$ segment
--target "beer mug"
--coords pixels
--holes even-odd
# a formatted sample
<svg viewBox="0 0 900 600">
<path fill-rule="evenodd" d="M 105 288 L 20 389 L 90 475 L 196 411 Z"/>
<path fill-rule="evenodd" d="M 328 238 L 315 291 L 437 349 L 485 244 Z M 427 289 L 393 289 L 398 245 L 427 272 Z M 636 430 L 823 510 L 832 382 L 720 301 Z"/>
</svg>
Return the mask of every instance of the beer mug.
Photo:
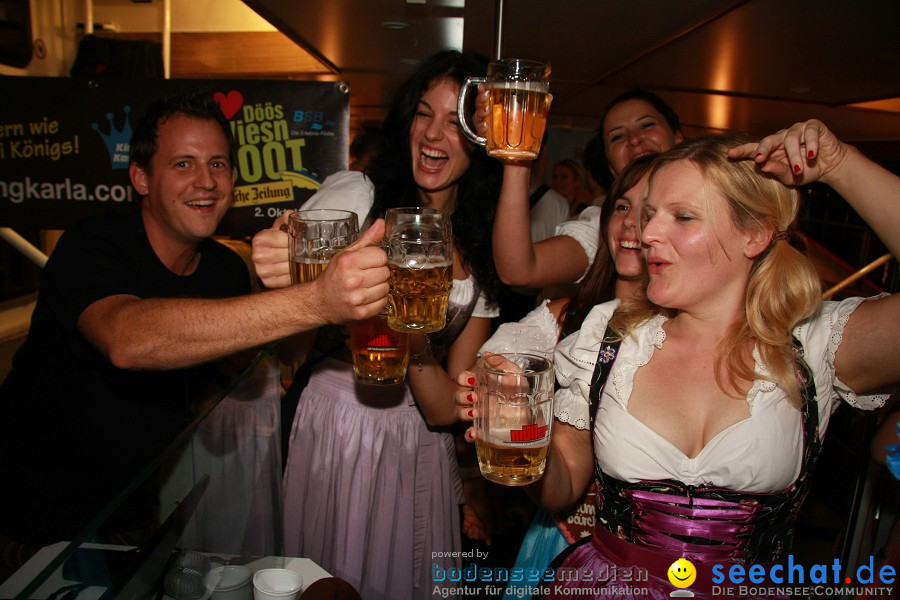
<svg viewBox="0 0 900 600">
<path fill-rule="evenodd" d="M 508 486 L 526 485 L 535 481 L 543 475 L 550 442 L 553 414 L 554 373 L 551 360 L 540 356 L 522 353 L 490 354 L 504 358 L 503 362 L 496 367 L 488 363 L 484 355 L 476 363 L 476 403 L 477 415 L 474 421 L 476 451 L 481 473 L 488 480 Z"/>
<path fill-rule="evenodd" d="M 431 333 L 443 329 L 445 325 L 450 291 L 452 284 L 453 240 L 449 214 L 443 210 L 422 207 L 390 208 L 385 215 L 384 247 L 388 256 L 388 265 L 390 270 L 388 304 L 388 323 L 392 329 L 403 332 Z"/>
<path fill-rule="evenodd" d="M 291 280 L 292 284 L 310 282 L 323 272 L 329 261 L 336 253 L 344 249 L 355 241 L 359 234 L 357 215 L 351 211 L 323 209 L 298 211 L 291 213 L 286 229 L 289 235 L 289 247 L 291 266 Z"/>
<path fill-rule="evenodd" d="M 468 77 L 459 94 L 457 110 L 459 123 L 466 137 L 484 147 L 490 156 L 501 159 L 518 160 L 533 160 L 537 158 L 545 131 L 550 102 L 549 89 L 550 67 L 542 63 L 518 59 L 492 61 L 489 65 L 486 78 Z M 478 136 L 469 126 L 466 119 L 467 94 L 470 87 L 483 82 L 489 93 L 488 131 L 486 137 Z"/>
<path fill-rule="evenodd" d="M 404 382 L 410 355 L 408 334 L 391 329 L 388 325 L 388 311 L 384 310 L 378 315 L 359 321 L 353 321 L 348 324 L 350 337 L 349 341 L 352 357 L 354 377 L 357 382 L 369 384 L 394 384 Z"/>
</svg>

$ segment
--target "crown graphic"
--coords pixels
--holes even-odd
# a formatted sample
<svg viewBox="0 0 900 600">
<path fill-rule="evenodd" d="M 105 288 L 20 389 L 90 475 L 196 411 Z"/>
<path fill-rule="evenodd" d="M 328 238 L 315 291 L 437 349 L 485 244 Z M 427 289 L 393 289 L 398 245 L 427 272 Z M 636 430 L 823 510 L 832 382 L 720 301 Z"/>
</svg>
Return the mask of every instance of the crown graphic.
<svg viewBox="0 0 900 600">
<path fill-rule="evenodd" d="M 125 115 L 123 126 L 121 130 L 117 130 L 114 123 L 114 116 L 111 112 L 106 114 L 107 120 L 109 124 L 109 133 L 104 133 L 96 122 L 91 124 L 92 129 L 96 131 L 106 146 L 109 154 L 112 169 L 127 169 L 129 164 L 130 140 L 132 131 L 128 116 L 132 108 L 128 105 L 124 105 L 122 111 Z"/>
<path fill-rule="evenodd" d="M 547 435 L 548 426 L 546 425 L 539 426 L 535 424 L 530 425 L 527 425 L 520 429 L 510 431 L 510 442 L 529 442 L 542 439 Z"/>
<path fill-rule="evenodd" d="M 398 341 L 396 339 L 392 339 L 388 334 L 382 333 L 368 339 L 366 346 L 369 350 L 380 351 L 386 351 L 397 350 Z"/>
</svg>

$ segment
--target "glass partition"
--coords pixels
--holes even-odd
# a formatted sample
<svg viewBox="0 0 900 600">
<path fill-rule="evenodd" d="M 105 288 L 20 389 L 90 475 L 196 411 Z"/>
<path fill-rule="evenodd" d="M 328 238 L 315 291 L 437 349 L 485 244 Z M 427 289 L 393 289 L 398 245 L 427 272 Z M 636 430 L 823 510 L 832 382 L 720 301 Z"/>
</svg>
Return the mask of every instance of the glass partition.
<svg viewBox="0 0 900 600">
<path fill-rule="evenodd" d="M 246 572 L 269 566 L 282 566 L 280 531 L 281 510 L 280 387 L 279 365 L 268 349 L 218 366 L 219 377 L 195 386 L 189 397 L 190 423 L 146 468 L 142 470 L 76 539 L 46 547 L 0 587 L 0 597 L 31 598 L 92 598 L 157 598 L 165 596 L 183 599 L 208 598 L 210 589 L 220 578 L 223 585 L 242 585 L 253 595 Z M 143 517 L 147 525 L 124 536 L 111 536 L 115 523 L 134 522 L 134 514 Z M 233 567 L 250 564 L 251 569 Z M 328 575 L 320 569 L 314 575 Z"/>
</svg>

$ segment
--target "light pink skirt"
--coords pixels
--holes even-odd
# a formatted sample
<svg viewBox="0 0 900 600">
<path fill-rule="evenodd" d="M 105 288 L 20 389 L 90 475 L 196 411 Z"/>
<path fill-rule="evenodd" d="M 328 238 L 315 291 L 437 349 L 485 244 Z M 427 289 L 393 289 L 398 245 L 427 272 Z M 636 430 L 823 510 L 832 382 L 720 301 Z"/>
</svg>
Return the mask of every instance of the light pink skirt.
<svg viewBox="0 0 900 600">
<path fill-rule="evenodd" d="M 284 533 L 285 555 L 310 558 L 334 575 L 345 579 L 355 586 L 364 600 L 430 598 L 433 590 L 432 563 L 445 568 L 461 566 L 459 558 L 441 558 L 461 549 L 459 511 L 463 492 L 451 434 L 428 428 L 406 385 L 376 386 L 354 383 L 350 364 L 328 358 L 317 367 L 301 396 L 294 419 L 284 480 Z"/>
</svg>

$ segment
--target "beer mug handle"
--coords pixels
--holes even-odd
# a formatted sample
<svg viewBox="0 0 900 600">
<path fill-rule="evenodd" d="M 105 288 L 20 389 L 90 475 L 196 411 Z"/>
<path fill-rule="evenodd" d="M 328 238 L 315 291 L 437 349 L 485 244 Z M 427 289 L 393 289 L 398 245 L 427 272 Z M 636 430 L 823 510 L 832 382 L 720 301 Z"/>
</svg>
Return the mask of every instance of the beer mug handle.
<svg viewBox="0 0 900 600">
<path fill-rule="evenodd" d="M 483 84 L 487 81 L 485 77 L 468 77 L 461 88 L 458 98 L 457 109 L 459 125 L 467 138 L 473 142 L 482 146 L 486 145 L 487 141 L 486 137 L 478 136 L 469 126 L 466 117 L 465 111 L 469 87 L 474 86 L 480 83 Z"/>
</svg>

